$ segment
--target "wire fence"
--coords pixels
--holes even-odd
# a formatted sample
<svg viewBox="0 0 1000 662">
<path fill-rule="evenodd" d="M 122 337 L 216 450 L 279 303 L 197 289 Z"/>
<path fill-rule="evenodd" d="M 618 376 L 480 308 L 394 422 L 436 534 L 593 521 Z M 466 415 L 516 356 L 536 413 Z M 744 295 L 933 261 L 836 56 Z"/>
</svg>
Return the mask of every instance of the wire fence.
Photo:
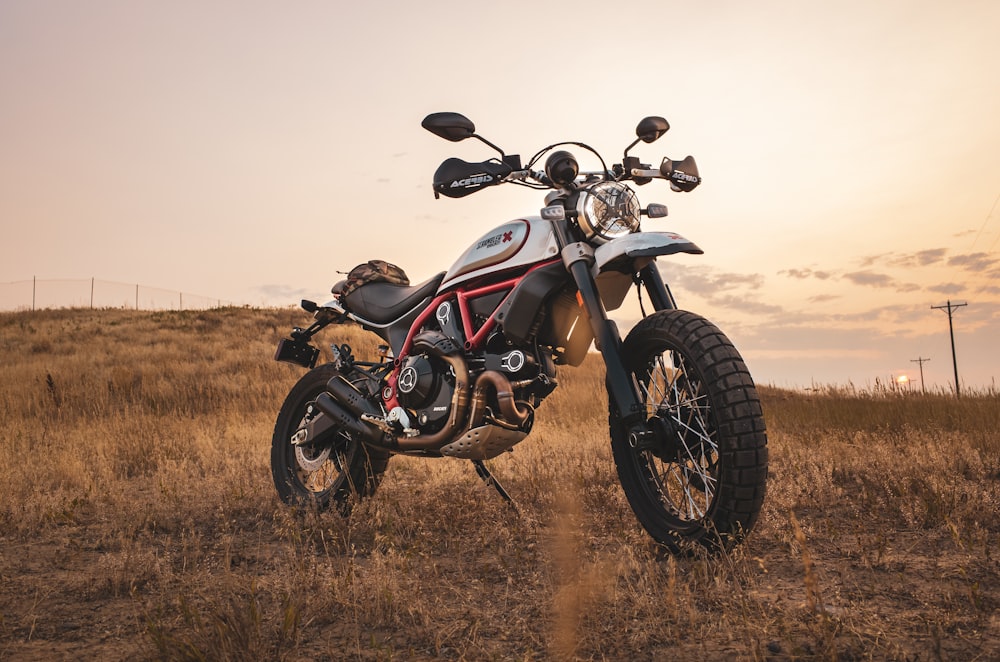
<svg viewBox="0 0 1000 662">
<path fill-rule="evenodd" d="M 96 279 L 33 279 L 0 284 L 0 310 L 11 311 L 70 308 L 126 308 L 138 310 L 200 310 L 235 305 L 230 301 L 161 288 L 142 285 Z"/>
</svg>

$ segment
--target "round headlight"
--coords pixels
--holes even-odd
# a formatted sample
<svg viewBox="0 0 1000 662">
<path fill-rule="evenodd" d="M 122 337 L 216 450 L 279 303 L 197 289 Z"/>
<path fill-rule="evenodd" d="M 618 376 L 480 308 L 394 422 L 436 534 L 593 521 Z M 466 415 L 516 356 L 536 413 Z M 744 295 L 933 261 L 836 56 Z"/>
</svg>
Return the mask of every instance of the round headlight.
<svg viewBox="0 0 1000 662">
<path fill-rule="evenodd" d="M 599 182 L 581 192 L 577 204 L 578 222 L 587 239 L 595 243 L 602 244 L 622 236 L 638 231 L 640 223 L 640 206 L 636 195 L 627 185 L 617 182 Z"/>
</svg>

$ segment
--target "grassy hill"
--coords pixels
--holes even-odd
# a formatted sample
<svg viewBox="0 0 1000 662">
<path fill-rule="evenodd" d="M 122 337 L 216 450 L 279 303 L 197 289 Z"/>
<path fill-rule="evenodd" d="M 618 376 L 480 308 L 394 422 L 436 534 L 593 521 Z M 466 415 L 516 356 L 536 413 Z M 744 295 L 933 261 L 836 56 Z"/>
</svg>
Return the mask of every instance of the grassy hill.
<svg viewBox="0 0 1000 662">
<path fill-rule="evenodd" d="M 837 389 L 808 394 L 762 388 L 771 452 L 769 495 L 758 527 L 746 545 L 723 559 L 665 557 L 639 528 L 619 488 L 610 456 L 601 364 L 590 358 L 581 368 L 560 370 L 560 388 L 540 408 L 532 437 L 489 465 L 517 501 L 517 514 L 477 478 L 470 462 L 394 457 L 379 492 L 350 516 L 293 511 L 276 500 L 268 463 L 272 424 L 282 398 L 303 371 L 271 360 L 276 340 L 308 317 L 296 310 L 221 309 L 209 311 L 64 310 L 0 314 L 0 659 L 106 658 L 259 659 L 997 659 L 1000 651 L 1000 397 L 994 392 L 962 397 Z M 350 343 L 359 357 L 373 352 L 375 338 L 343 327 L 320 337 Z"/>
</svg>

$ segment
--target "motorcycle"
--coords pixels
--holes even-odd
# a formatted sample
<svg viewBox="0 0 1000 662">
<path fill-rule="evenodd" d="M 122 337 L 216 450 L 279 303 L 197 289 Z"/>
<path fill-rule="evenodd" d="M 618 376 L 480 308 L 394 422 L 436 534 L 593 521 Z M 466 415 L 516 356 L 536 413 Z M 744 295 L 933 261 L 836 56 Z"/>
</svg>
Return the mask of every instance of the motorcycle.
<svg viewBox="0 0 1000 662">
<path fill-rule="evenodd" d="M 291 389 L 278 414 L 272 441 L 271 462 L 275 488 L 285 502 L 348 512 L 355 500 L 373 495 L 392 455 L 471 459 L 479 475 L 509 501 L 510 497 L 483 462 L 511 450 L 528 436 L 540 404 L 558 385 L 557 366 L 580 366 L 593 344 L 605 362 L 611 448 L 620 483 L 637 520 L 654 540 L 675 552 L 699 545 L 717 552 L 741 542 L 754 526 L 764 501 L 768 464 L 766 428 L 757 392 L 744 361 L 729 339 L 705 317 L 679 309 L 656 264 L 659 257 L 704 251 L 677 233 L 642 231 L 639 220 L 667 216 L 664 204 L 641 207 L 633 188 L 663 178 L 674 191 L 689 192 L 702 183 L 694 158 L 666 159 L 656 168 L 629 154 L 637 144 L 657 141 L 670 128 L 664 117 L 643 118 L 620 162 L 609 168 L 598 152 L 582 142 L 560 142 L 541 149 L 525 164 L 476 133 L 474 122 L 459 113 L 444 112 L 427 115 L 421 126 L 452 143 L 474 138 L 500 154 L 481 163 L 449 158 L 434 172 L 434 197 L 460 198 L 503 183 L 547 191 L 540 214 L 511 220 L 480 236 L 449 269 L 413 286 L 399 267 L 377 260 L 361 265 L 332 287 L 332 300 L 322 305 L 304 299 L 301 305 L 315 321 L 280 341 L 274 358 L 310 369 Z M 310 341 L 322 328 L 355 323 L 384 341 L 375 360 L 356 360 L 349 345 L 332 345 L 332 361 L 316 366 L 320 352 Z M 623 340 L 608 312 L 620 308 L 634 285 L 642 317 Z M 586 150 L 600 162 L 600 171 L 582 172 L 570 147 Z"/>
</svg>

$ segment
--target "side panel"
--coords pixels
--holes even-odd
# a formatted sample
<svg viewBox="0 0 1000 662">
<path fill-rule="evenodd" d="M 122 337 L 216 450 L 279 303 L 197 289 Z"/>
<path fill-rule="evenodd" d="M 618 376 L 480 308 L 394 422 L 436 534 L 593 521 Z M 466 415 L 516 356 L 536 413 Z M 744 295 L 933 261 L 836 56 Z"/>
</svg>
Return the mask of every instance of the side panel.
<svg viewBox="0 0 1000 662">
<path fill-rule="evenodd" d="M 560 261 L 539 268 L 526 275 L 496 312 L 496 317 L 503 328 L 505 337 L 516 343 L 523 343 L 527 341 L 533 330 L 537 329 L 537 341 L 544 345 L 549 345 L 556 349 L 554 360 L 558 364 L 580 365 L 594 339 L 593 333 L 576 298 L 576 288 L 564 264 Z M 545 321 L 537 327 L 540 315 Z"/>
<path fill-rule="evenodd" d="M 557 243 L 549 222 L 535 217 L 508 222 L 485 234 L 472 244 L 447 272 L 437 293 L 441 293 L 463 282 L 491 273 L 513 268 L 531 265 L 549 258 L 555 257 L 558 253 Z"/>
<path fill-rule="evenodd" d="M 542 308 L 544 301 L 569 283 L 569 275 L 561 261 L 539 268 L 526 275 L 501 305 L 496 313 L 497 320 L 503 328 L 505 336 L 516 343 L 524 343 L 528 338 L 532 327 Z"/>
</svg>

